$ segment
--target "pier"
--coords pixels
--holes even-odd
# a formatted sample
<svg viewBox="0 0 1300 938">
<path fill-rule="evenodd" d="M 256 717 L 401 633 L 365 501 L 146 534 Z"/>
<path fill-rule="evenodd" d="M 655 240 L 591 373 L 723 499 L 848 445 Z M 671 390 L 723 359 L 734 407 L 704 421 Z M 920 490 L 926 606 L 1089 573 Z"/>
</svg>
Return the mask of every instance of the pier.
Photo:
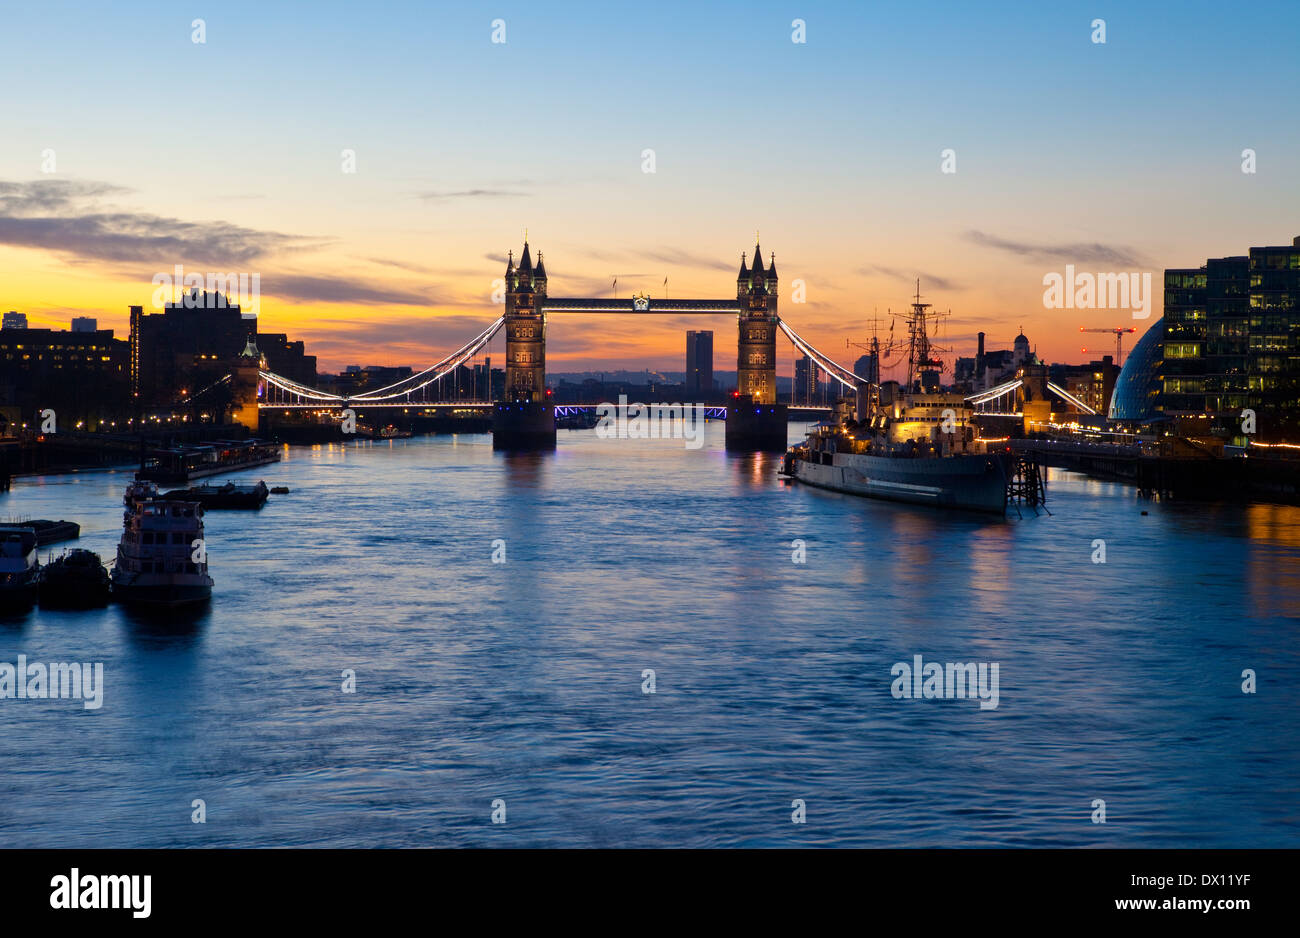
<svg viewBox="0 0 1300 938">
<path fill-rule="evenodd" d="M 1197 440 L 1171 437 L 1156 440 L 1134 439 L 1129 442 L 1107 442 L 1081 439 L 1031 438 L 1008 440 L 1007 445 L 1011 452 L 1033 457 L 1043 465 L 1078 472 L 1103 479 L 1131 484 L 1144 494 L 1185 500 L 1272 501 L 1300 504 L 1300 454 L 1293 455 L 1274 447 L 1225 448 L 1222 455 Z"/>
</svg>

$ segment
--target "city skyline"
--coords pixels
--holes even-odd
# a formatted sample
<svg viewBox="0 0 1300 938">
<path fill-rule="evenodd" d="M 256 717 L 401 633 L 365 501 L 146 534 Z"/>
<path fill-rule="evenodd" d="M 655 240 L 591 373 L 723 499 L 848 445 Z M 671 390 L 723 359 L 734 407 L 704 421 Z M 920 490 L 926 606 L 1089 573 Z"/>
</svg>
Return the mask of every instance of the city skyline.
<svg viewBox="0 0 1300 938">
<path fill-rule="evenodd" d="M 530 9 L 431 11 L 404 4 L 349 33 L 309 16 L 234 3 L 204 20 L 204 43 L 192 42 L 194 12 L 163 3 L 127 28 L 106 12 L 74 4 L 18 9 L 0 47 L 15 86 L 0 167 L 0 308 L 23 312 L 37 329 L 87 315 L 124 337 L 130 305 L 149 304 L 153 275 L 173 269 L 261 274 L 261 329 L 302 338 L 327 372 L 348 364 L 423 365 L 455 348 L 499 313 L 492 287 L 527 227 L 560 295 L 628 295 L 726 297 L 757 229 L 782 270 L 782 313 L 815 345 L 852 363 L 843 341 L 869 339 L 872 319 L 905 309 L 918 276 L 926 299 L 953 313 L 943 344 L 950 368 L 984 330 L 990 347 L 1008 347 L 1022 326 L 1044 360 L 1078 362 L 1110 352 L 1106 342 L 1084 343 L 1078 327 L 1149 326 L 1161 309 L 1160 272 L 1239 252 L 1242 244 L 1290 244 L 1296 203 L 1286 163 L 1300 130 L 1274 116 L 1270 89 L 1300 75 L 1286 44 L 1300 13 L 1285 4 L 1267 5 L 1268 31 L 1197 6 L 1154 4 L 1132 11 L 1020 9 L 865 11 L 848 4 L 810 4 L 800 11 L 758 2 L 745 15 L 674 5 L 610 17 L 593 4 L 557 19 Z M 550 322 L 551 370 L 677 369 L 683 331 L 711 324 L 669 317 L 638 323 L 575 317 Z M 1151 318 L 1135 321 L 1126 310 L 1045 309 L 1043 277 L 1073 264 L 1080 270 L 1152 272 Z M 123 66 L 106 75 L 96 65 L 108 43 Z M 727 369 L 733 348 L 725 337 L 714 349 L 718 368 Z M 1106 18 L 1106 43 L 1091 41 L 1093 18 Z M 1256 151 L 1256 173 L 1242 173 L 1242 150 Z M 794 17 L 805 22 L 807 43 L 791 42 Z M 793 281 L 806 283 L 807 303 L 791 302 Z M 944 150 L 953 149 L 956 173 L 941 172 Z M 496 18 L 504 20 L 504 43 L 491 42 Z M 356 173 L 343 172 L 344 150 L 354 153 Z M 71 15 L 84 30 L 55 31 Z M 1214 133 L 1192 131 L 1214 114 Z M 777 370 L 791 374 L 787 345 Z"/>
</svg>

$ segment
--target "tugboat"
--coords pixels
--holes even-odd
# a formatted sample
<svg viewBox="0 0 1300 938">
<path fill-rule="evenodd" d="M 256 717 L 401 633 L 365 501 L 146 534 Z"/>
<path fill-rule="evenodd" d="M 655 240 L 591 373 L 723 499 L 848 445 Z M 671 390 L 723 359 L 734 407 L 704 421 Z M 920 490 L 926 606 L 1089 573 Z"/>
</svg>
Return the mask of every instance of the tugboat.
<svg viewBox="0 0 1300 938">
<path fill-rule="evenodd" d="M 32 528 L 20 526 L 0 526 L 0 608 L 23 608 L 31 605 L 36 598 L 40 567 L 38 557 L 38 547 L 36 533 Z"/>
<path fill-rule="evenodd" d="M 39 579 L 39 602 L 42 607 L 57 608 L 93 608 L 107 605 L 110 598 L 111 580 L 98 554 L 84 549 L 72 549 L 41 568 Z"/>
<path fill-rule="evenodd" d="M 920 302 L 919 286 L 909 321 L 908 376 L 906 385 L 868 383 L 859 393 L 857 421 L 844 414 L 839 422 L 817 424 L 804 442 L 786 453 L 781 471 L 796 481 L 835 491 L 888 500 L 1001 515 L 1006 513 L 1013 462 L 1003 447 L 992 448 L 975 434 L 972 410 L 961 395 L 941 392 L 938 375 L 943 366 L 930 342 L 927 330 L 931 304 Z"/>
<path fill-rule="evenodd" d="M 204 538 L 203 507 L 196 502 L 159 498 L 156 484 L 146 481 L 137 481 L 128 485 L 124 498 L 124 529 L 112 575 L 112 592 L 116 600 L 134 605 L 167 608 L 198 604 L 210 600 L 213 581 L 207 571 L 206 553 L 198 542 Z"/>
</svg>

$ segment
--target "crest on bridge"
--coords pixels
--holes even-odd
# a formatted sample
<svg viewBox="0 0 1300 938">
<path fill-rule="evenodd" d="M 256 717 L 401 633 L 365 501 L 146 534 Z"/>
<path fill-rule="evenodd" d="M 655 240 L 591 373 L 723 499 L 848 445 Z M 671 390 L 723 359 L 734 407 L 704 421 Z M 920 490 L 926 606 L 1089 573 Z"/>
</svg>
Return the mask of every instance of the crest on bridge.
<svg viewBox="0 0 1300 938">
<path fill-rule="evenodd" d="M 650 300 L 648 294 L 641 294 L 639 295 L 633 294 L 633 307 L 635 311 L 648 311 Z"/>
</svg>

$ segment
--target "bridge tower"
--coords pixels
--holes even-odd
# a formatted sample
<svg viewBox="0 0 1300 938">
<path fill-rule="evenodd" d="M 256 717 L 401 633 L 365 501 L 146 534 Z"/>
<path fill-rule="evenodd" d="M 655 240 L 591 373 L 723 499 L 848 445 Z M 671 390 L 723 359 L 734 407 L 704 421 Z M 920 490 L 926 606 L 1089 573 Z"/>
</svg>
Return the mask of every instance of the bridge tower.
<svg viewBox="0 0 1300 938">
<path fill-rule="evenodd" d="M 752 267 L 747 267 L 743 253 L 737 281 L 737 298 L 740 308 L 738 319 L 738 340 L 737 395 L 728 407 L 726 427 L 726 448 L 733 450 L 784 451 L 787 445 L 788 425 L 787 407 L 776 402 L 776 354 L 778 283 L 774 254 L 765 270 L 760 245 L 756 244 Z"/>
<path fill-rule="evenodd" d="M 509 256 L 505 278 L 506 287 L 504 321 L 506 337 L 506 374 L 504 399 L 495 403 L 493 415 L 493 449 L 516 450 L 555 449 L 556 438 L 553 406 L 548 402 L 545 384 L 545 316 L 542 308 L 546 300 L 547 278 L 541 253 L 535 270 L 532 263 L 529 244 L 526 239 L 518 268 L 514 264 L 512 251 Z"/>
<path fill-rule="evenodd" d="M 266 367 L 265 358 L 256 346 L 254 334 L 249 335 L 245 348 L 237 358 L 232 371 L 232 421 L 243 425 L 255 436 L 259 431 L 259 396 L 260 370 Z"/>
</svg>

